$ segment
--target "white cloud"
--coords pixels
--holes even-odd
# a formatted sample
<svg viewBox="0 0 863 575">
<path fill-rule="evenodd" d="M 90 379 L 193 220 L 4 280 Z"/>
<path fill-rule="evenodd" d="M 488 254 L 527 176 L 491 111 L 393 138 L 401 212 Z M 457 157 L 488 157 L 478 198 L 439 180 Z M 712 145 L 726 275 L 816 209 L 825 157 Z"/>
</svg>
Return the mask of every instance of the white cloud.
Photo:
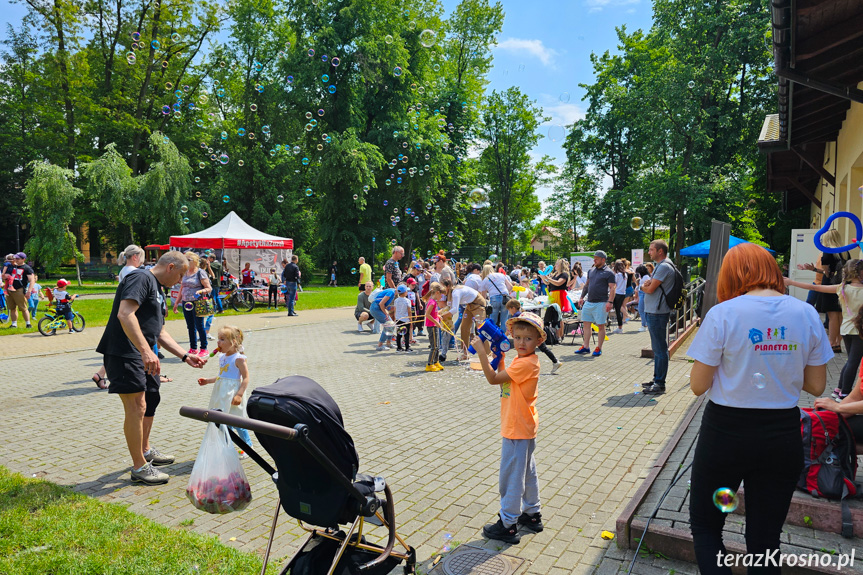
<svg viewBox="0 0 863 575">
<path fill-rule="evenodd" d="M 560 54 L 555 50 L 544 46 L 542 40 L 536 39 L 529 39 L 509 38 L 498 42 L 497 48 L 503 50 L 514 52 L 518 54 L 524 54 L 526 53 L 535 57 L 541 61 L 543 65 L 551 68 L 555 68 L 553 60 Z"/>
<path fill-rule="evenodd" d="M 638 4 L 641 0 L 585 0 L 584 4 L 588 7 L 588 11 L 591 13 L 599 12 L 608 7 L 624 6 Z"/>
<path fill-rule="evenodd" d="M 552 118 L 551 124 L 568 126 L 585 117 L 585 111 L 579 105 L 570 103 L 559 103 L 542 106 L 544 113 Z"/>
</svg>

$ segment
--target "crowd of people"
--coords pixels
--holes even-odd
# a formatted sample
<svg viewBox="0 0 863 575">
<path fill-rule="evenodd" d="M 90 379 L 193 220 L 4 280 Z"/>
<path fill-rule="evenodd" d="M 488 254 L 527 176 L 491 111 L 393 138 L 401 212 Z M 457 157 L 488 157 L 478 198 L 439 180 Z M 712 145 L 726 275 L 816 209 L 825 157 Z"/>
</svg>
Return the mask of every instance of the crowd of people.
<svg viewBox="0 0 863 575">
<path fill-rule="evenodd" d="M 359 332 L 368 331 L 379 335 L 376 347 L 378 351 L 390 349 L 409 351 L 417 337 L 427 335 L 431 351 L 427 371 L 441 371 L 450 351 L 455 352 L 459 361 L 465 360 L 472 330 L 486 319 L 502 330 L 510 317 L 523 306 L 547 316 L 543 327 L 554 332 L 551 342 L 563 341 L 566 318 L 576 318 L 584 343 L 575 354 L 601 357 L 610 313 L 617 324 L 611 335 L 624 333 L 624 324 L 637 317 L 641 321 L 640 331 L 649 331 L 656 360 L 652 379 L 642 385 L 646 394 L 664 394 L 668 360 L 666 330 L 671 310 L 665 291 L 677 270 L 667 257 L 668 245 L 662 240 L 655 240 L 648 251 L 653 262 L 633 268 L 626 258 L 610 262 L 605 251 L 596 250 L 591 268 L 585 272 L 578 261 L 571 268 L 569 260 L 560 257 L 551 267 L 541 260 L 534 268 L 516 265 L 509 269 L 502 263 L 490 260 L 479 262 L 453 262 L 442 251 L 427 260 L 414 257 L 404 266 L 405 252 L 401 246 L 395 246 L 389 259 L 383 264 L 377 286 L 374 281 L 372 270 L 363 257 L 359 259 L 358 297 L 354 314 Z M 552 360 L 551 373 L 555 373 L 562 365 L 544 342 L 540 349 Z M 543 312 L 549 307 L 555 311 L 549 316 Z"/>
</svg>

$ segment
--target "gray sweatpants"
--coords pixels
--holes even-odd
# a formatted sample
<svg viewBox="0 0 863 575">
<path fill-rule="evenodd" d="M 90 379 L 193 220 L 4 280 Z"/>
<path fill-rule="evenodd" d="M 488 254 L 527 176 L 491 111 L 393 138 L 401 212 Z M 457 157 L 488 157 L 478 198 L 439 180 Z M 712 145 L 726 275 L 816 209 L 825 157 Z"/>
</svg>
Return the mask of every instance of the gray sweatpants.
<svg viewBox="0 0 863 575">
<path fill-rule="evenodd" d="M 536 439 L 512 439 L 502 438 L 502 444 L 499 483 L 499 490 L 501 498 L 501 509 L 500 516 L 504 525 L 509 526 L 515 524 L 522 512 L 530 514 L 534 514 L 540 511 L 539 487 L 534 456 L 535 444 Z"/>
</svg>

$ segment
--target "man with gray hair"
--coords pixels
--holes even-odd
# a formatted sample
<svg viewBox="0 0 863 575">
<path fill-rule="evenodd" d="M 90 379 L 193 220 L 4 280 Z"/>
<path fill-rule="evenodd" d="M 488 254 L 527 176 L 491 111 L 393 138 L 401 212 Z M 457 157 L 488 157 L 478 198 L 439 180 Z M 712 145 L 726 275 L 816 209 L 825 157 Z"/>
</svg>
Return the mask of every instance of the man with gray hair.
<svg viewBox="0 0 863 575">
<path fill-rule="evenodd" d="M 607 254 L 601 250 L 597 250 L 594 255 L 594 266 L 587 273 L 587 277 L 579 304 L 583 304 L 580 315 L 582 320 L 582 328 L 584 340 L 583 346 L 574 353 L 581 354 L 591 353 L 590 346 L 590 340 L 592 333 L 592 325 L 596 323 L 598 331 L 598 345 L 592 353 L 592 357 L 599 357 L 602 352 L 602 347 L 605 338 L 607 317 L 612 307 L 615 295 L 615 274 L 606 266 Z M 587 303 L 584 302 L 584 294 L 587 294 Z"/>
<path fill-rule="evenodd" d="M 170 251 L 162 256 L 152 269 L 127 274 L 118 287 L 109 319 L 96 351 L 104 355 L 104 363 L 110 383 L 108 387 L 109 392 L 120 396 L 125 411 L 124 434 L 133 463 L 131 481 L 152 485 L 168 483 L 169 476 L 153 467 L 174 463 L 174 457 L 160 453 L 148 443 L 156 408 L 160 401 L 160 361 L 154 348 L 158 344 L 160 348 L 181 358 L 183 363 L 198 368 L 205 366 L 206 358 L 189 354 L 164 330 L 165 299 L 160 286 L 170 287 L 179 282 L 188 267 L 188 259 L 178 251 Z"/>
<path fill-rule="evenodd" d="M 404 248 L 400 246 L 394 246 L 392 253 L 392 257 L 386 262 L 384 267 L 386 286 L 388 288 L 395 289 L 401 281 L 402 273 L 399 267 L 398 262 L 404 257 Z"/>
</svg>

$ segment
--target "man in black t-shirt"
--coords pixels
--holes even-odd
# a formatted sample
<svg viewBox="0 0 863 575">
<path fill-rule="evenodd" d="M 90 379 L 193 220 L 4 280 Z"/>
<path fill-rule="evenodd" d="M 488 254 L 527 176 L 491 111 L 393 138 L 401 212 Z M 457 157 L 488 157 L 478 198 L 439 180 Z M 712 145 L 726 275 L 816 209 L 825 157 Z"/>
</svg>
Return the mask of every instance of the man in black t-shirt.
<svg viewBox="0 0 863 575">
<path fill-rule="evenodd" d="M 206 359 L 188 354 L 164 329 L 165 299 L 161 286 L 169 287 L 179 282 L 188 265 L 186 257 L 176 250 L 163 255 L 154 267 L 148 270 L 137 270 L 127 274 L 118 288 L 107 325 L 96 351 L 104 355 L 104 363 L 110 383 L 108 392 L 119 394 L 125 410 L 124 433 L 133 462 L 131 481 L 150 485 L 167 483 L 170 477 L 152 466 L 173 464 L 174 457 L 160 453 L 149 445 L 149 437 L 156 408 L 160 401 L 160 361 L 154 348 L 158 342 L 160 348 L 179 357 L 188 365 L 199 368 L 205 365 Z"/>
<path fill-rule="evenodd" d="M 7 296 L 12 328 L 17 327 L 18 309 L 22 311 L 26 327 L 31 328 L 31 320 L 27 300 L 35 291 L 34 271 L 26 262 L 26 253 L 20 252 L 14 255 L 13 266 L 6 268 L 6 272 L 12 278 L 11 287 L 8 291 Z"/>
<path fill-rule="evenodd" d="M 298 265 L 298 256 L 292 255 L 290 264 L 286 265 L 281 276 L 286 288 L 285 296 L 286 306 L 288 309 L 288 316 L 297 316 L 294 310 L 294 306 L 296 298 L 297 289 L 300 276 L 300 271 Z"/>
<path fill-rule="evenodd" d="M 605 337 L 607 316 L 612 306 L 615 295 L 615 275 L 606 265 L 607 257 L 605 251 L 597 250 L 594 255 L 594 265 L 587 273 L 587 279 L 583 289 L 583 294 L 579 302 L 582 307 L 580 312 L 584 341 L 583 346 L 574 352 L 578 354 L 585 354 L 590 353 L 594 357 L 600 357 Z M 597 325 L 598 333 L 598 345 L 592 353 L 589 348 L 593 324 Z M 584 294 L 587 294 L 587 302 L 584 301 Z"/>
</svg>

